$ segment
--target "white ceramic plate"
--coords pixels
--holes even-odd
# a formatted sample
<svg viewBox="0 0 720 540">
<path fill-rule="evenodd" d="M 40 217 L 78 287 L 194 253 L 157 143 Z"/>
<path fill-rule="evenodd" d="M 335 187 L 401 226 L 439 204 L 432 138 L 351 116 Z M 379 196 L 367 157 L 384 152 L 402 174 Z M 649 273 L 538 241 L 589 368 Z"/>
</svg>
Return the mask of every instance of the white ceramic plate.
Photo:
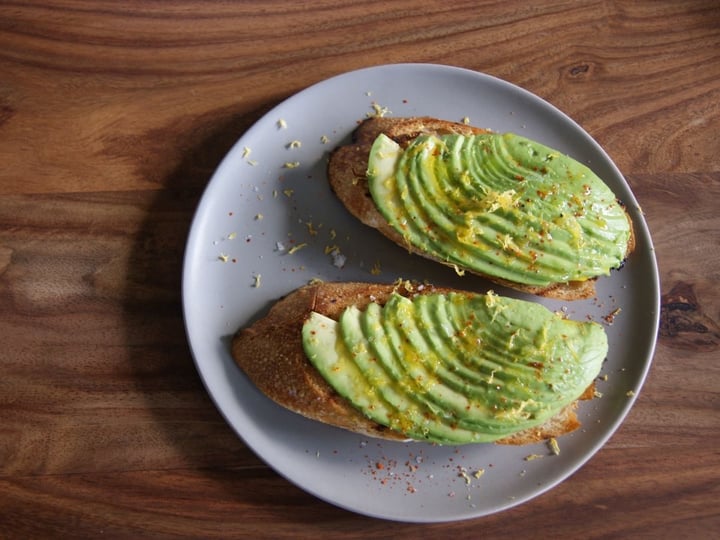
<svg viewBox="0 0 720 540">
<path fill-rule="evenodd" d="M 652 359 L 659 316 L 659 288 L 656 262 L 647 226 L 626 181 L 603 150 L 583 129 L 547 102 L 511 84 L 477 72 L 439 65 L 404 64 L 373 67 L 337 76 L 302 91 L 274 108 L 243 135 L 215 172 L 199 204 L 188 241 L 184 263 L 183 298 L 187 333 L 200 375 L 220 411 L 242 439 L 277 472 L 305 490 L 333 504 L 369 516 L 412 522 L 438 522 L 484 516 L 529 500 L 569 477 L 609 439 L 629 410 L 643 382 Z M 417 443 L 380 442 L 311 421 L 283 409 L 264 397 L 235 366 L 228 350 L 232 333 L 264 314 L 275 300 L 314 278 L 342 281 L 357 280 L 391 282 L 402 277 L 483 292 L 491 287 L 499 293 L 522 297 L 475 277 L 458 277 L 453 270 L 413 256 L 357 222 L 342 207 L 328 188 L 325 171 L 328 152 L 348 139 L 358 121 L 377 113 L 395 116 L 426 115 L 457 121 L 467 118 L 473 125 L 520 133 L 562 151 L 591 166 L 626 204 L 637 233 L 637 249 L 622 270 L 600 280 L 596 300 L 571 303 L 542 300 L 551 310 L 565 307 L 572 318 L 596 320 L 606 325 L 611 349 L 602 372 L 608 379 L 597 383 L 603 397 L 580 405 L 582 429 L 559 439 L 561 455 L 551 456 L 546 446 L 510 447 L 482 444 L 454 448 Z M 326 251 L 336 245 L 346 260 L 341 269 Z"/>
</svg>

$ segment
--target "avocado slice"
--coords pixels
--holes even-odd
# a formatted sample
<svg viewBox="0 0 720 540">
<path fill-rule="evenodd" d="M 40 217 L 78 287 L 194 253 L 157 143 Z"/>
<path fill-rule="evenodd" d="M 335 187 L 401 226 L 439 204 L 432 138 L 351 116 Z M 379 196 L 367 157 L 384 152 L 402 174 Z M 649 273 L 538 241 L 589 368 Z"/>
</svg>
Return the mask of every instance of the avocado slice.
<svg viewBox="0 0 720 540">
<path fill-rule="evenodd" d="M 584 280 L 607 274 L 623 263 L 631 233 L 627 215 L 608 186 L 586 166 L 542 144 L 511 133 L 501 134 L 490 133 L 474 135 L 425 135 L 414 138 L 405 150 L 385 135 L 378 135 L 370 151 L 367 176 L 371 195 L 379 211 L 408 244 L 443 261 L 487 275 L 533 286 Z"/>
<path fill-rule="evenodd" d="M 411 298 L 393 293 L 383 307 L 373 301 L 363 311 L 354 306 L 346 307 L 337 322 L 314 311 L 303 325 L 303 346 L 308 358 L 332 387 L 369 418 L 410 438 L 445 444 L 458 444 L 493 441 L 521 430 L 540 425 L 579 397 L 597 375 L 607 352 L 607 338 L 600 324 L 564 319 L 538 304 L 499 296 L 450 292 L 417 295 Z"/>
</svg>

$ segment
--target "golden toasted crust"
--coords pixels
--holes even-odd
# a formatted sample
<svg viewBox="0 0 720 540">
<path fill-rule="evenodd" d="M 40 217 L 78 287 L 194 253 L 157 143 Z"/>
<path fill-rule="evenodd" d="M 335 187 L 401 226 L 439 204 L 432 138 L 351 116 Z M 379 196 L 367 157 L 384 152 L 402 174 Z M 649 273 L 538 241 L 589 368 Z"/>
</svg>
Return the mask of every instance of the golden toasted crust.
<svg viewBox="0 0 720 540">
<path fill-rule="evenodd" d="M 436 134 L 440 135 L 452 133 L 468 134 L 487 133 L 487 130 L 466 125 L 427 117 L 414 117 L 410 118 L 371 118 L 360 124 L 353 134 L 353 143 L 334 149 L 328 164 L 328 177 L 331 188 L 350 213 L 366 225 L 376 229 L 386 237 L 416 254 L 443 264 L 448 264 L 408 244 L 401 234 L 391 227 L 378 210 L 370 194 L 366 174 L 370 149 L 377 136 L 383 133 L 404 147 L 413 139 L 422 134 Z M 595 280 L 577 281 L 540 286 L 525 285 L 490 276 L 479 274 L 495 283 L 524 292 L 541 296 L 566 300 L 575 300 L 591 298 L 595 295 Z M 626 256 L 634 250 L 634 236 L 632 232 Z M 632 228 L 632 222 L 628 215 L 628 220 Z"/>
<path fill-rule="evenodd" d="M 334 391 L 307 359 L 302 344 L 302 326 L 312 310 L 336 320 L 347 306 L 355 305 L 362 310 L 370 301 L 384 304 L 393 292 L 405 295 L 450 291 L 429 286 L 419 287 L 407 284 L 385 285 L 362 283 L 317 283 L 299 288 L 274 304 L 267 315 L 249 327 L 238 331 L 232 341 L 232 355 L 236 363 L 265 395 L 284 407 L 309 418 L 351 431 L 374 437 L 393 440 L 407 440 L 403 436 L 367 418 Z M 579 426 L 573 405 L 567 407 L 544 425 L 514 434 L 497 442 L 501 444 L 526 444 L 543 440 L 570 432 Z"/>
</svg>

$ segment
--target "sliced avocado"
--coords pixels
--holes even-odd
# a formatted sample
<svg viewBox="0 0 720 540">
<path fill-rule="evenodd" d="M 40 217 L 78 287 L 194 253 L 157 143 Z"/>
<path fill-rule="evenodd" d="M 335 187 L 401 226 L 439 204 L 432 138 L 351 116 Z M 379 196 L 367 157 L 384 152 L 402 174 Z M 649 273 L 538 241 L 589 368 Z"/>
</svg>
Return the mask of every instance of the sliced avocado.
<svg viewBox="0 0 720 540">
<path fill-rule="evenodd" d="M 362 411 L 371 419 L 382 425 L 389 425 L 392 415 L 392 411 L 384 400 L 378 396 L 376 388 L 371 386 L 360 369 L 353 360 L 344 340 L 339 339 L 338 323 L 334 320 L 316 312 L 312 312 L 304 324 L 302 334 L 304 350 L 309 360 L 327 381 L 332 381 L 331 386 L 343 397 L 347 399 L 357 408 Z"/>
<path fill-rule="evenodd" d="M 369 321 L 362 325 L 363 312 L 353 306 L 344 311 L 339 320 L 340 339 L 346 345 L 345 349 L 354 363 L 363 374 L 368 385 L 361 389 L 356 387 L 353 391 L 367 394 L 376 393 L 383 398 L 391 410 L 387 426 L 415 439 L 424 439 L 437 441 L 461 443 L 479 439 L 479 435 L 471 431 L 466 431 L 442 422 L 433 421 L 433 417 L 439 410 L 430 410 L 425 402 L 410 390 L 413 386 L 412 381 L 407 379 L 402 372 L 394 371 L 399 366 L 392 366 L 392 355 L 375 355 L 370 339 L 374 342 L 383 339 L 382 327 L 376 328 L 367 334 L 362 330 L 375 323 Z M 375 304 L 364 313 L 372 315 L 380 311 L 380 307 Z M 400 364 L 405 363 L 400 358 Z"/>
<path fill-rule="evenodd" d="M 468 136 L 454 134 L 442 136 L 428 135 L 417 137 L 404 149 L 383 134 L 377 137 L 369 154 L 368 181 L 371 194 L 379 211 L 409 244 L 441 260 L 488 275 L 530 285 L 541 285 L 583 280 L 606 274 L 622 263 L 630 236 L 630 225 L 625 212 L 608 186 L 586 166 L 550 148 L 515 134 L 484 134 Z"/>
<path fill-rule="evenodd" d="M 461 428 L 485 433 L 489 436 L 496 435 L 501 436 L 509 434 L 507 423 L 496 419 L 496 409 L 487 385 L 483 382 L 475 383 L 472 378 L 464 379 L 443 365 L 443 360 L 437 350 L 419 329 L 423 322 L 418 318 L 417 303 L 400 296 L 392 298 L 385 307 L 387 311 L 386 321 L 401 320 L 401 324 L 398 324 L 397 343 L 402 343 L 407 351 L 405 361 L 407 379 L 413 382 L 415 394 L 433 408 L 437 409 L 444 419 Z M 531 425 L 518 422 L 511 429 L 515 431 Z M 432 297 L 430 302 L 432 306 L 436 297 Z M 402 312 L 402 319 L 395 317 Z"/>
<path fill-rule="evenodd" d="M 597 375 L 607 352 L 607 339 L 601 326 L 595 323 L 582 323 L 564 319 L 538 304 L 487 294 L 434 293 L 407 298 L 394 293 L 383 307 L 371 302 L 364 311 L 352 306 L 344 311 L 337 322 L 313 312 L 303 326 L 303 345 L 307 356 L 331 386 L 369 418 L 411 438 L 447 444 L 491 441 L 542 423 L 579 397 Z"/>
</svg>

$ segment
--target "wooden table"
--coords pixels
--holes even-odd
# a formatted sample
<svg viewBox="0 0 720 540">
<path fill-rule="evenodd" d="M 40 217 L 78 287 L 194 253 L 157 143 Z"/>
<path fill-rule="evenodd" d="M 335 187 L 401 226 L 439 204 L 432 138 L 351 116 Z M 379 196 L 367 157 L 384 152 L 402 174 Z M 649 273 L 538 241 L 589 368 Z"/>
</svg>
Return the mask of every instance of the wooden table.
<svg viewBox="0 0 720 540">
<path fill-rule="evenodd" d="M 586 538 L 595 537 L 708 538 L 720 532 L 720 94 L 720 5 L 711 1 L 625 1 L 459 2 L 221 1 L 114 2 L 61 0 L 0 3 L 0 474 L 0 538 L 90 537 L 417 538 Z M 661 271 L 663 299 L 662 327 L 652 369 L 639 399 L 620 430 L 591 461 L 562 485 L 525 504 L 487 518 L 447 524 L 419 525 L 386 522 L 356 515 L 315 499 L 274 473 L 240 441 L 216 411 L 196 372 L 185 337 L 180 302 L 181 257 L 194 208 L 212 172 L 233 142 L 269 108 L 306 86 L 350 69 L 395 62 L 429 62 L 460 66 L 492 74 L 540 95 L 573 117 L 607 150 L 633 187 L 651 228 Z"/>
</svg>

